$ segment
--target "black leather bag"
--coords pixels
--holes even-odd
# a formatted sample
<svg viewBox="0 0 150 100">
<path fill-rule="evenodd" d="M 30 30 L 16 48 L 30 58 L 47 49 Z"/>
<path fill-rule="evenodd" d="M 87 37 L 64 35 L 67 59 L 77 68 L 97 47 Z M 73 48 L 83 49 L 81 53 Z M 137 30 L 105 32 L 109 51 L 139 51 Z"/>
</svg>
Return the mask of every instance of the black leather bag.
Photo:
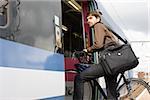
<svg viewBox="0 0 150 100">
<path fill-rule="evenodd" d="M 99 59 L 101 64 L 102 64 L 104 70 L 107 76 L 108 75 L 112 75 L 126 71 L 136 67 L 139 63 L 138 59 L 134 53 L 130 45 L 128 44 L 122 44 L 124 45 L 110 46 L 108 47 L 102 51 L 101 51 Z"/>
</svg>

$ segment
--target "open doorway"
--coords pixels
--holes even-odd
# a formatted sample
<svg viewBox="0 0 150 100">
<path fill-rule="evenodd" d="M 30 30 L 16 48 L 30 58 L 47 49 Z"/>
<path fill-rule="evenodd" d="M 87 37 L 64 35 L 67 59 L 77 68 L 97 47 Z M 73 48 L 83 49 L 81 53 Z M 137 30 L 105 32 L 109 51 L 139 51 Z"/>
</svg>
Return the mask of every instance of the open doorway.
<svg viewBox="0 0 150 100">
<path fill-rule="evenodd" d="M 64 56 L 67 57 L 71 57 L 72 53 L 76 50 L 82 50 L 84 46 L 83 37 L 83 33 L 82 20 L 82 16 L 81 12 L 75 10 L 68 5 L 67 2 L 63 1 L 62 2 L 62 22 L 63 28 L 62 33 L 63 31 L 63 36 L 64 52 Z"/>
<path fill-rule="evenodd" d="M 64 49 L 65 65 L 65 69 L 75 69 L 75 68 L 74 64 L 78 63 L 78 62 L 77 58 L 72 59 L 73 52 L 75 51 L 79 51 L 83 50 L 84 46 L 83 31 L 82 15 L 81 12 L 76 10 L 70 6 L 69 5 L 67 1 L 68 0 L 64 0 L 63 2 L 62 0 L 62 25 L 63 41 Z M 73 87 L 73 83 L 75 74 L 71 73 L 65 73 L 66 89 L 66 94 L 65 99 L 68 100 L 72 100 L 72 96 L 73 90 L 72 92 Z M 79 2 L 72 0 L 73 1 L 79 4 L 80 6 L 80 0 Z"/>
</svg>

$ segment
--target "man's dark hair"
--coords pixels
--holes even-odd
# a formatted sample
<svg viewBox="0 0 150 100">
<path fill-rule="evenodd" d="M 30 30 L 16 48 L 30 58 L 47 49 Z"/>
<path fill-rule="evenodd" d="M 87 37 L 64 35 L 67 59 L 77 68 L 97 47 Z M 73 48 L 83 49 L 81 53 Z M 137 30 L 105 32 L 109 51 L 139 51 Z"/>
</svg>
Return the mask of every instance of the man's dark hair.
<svg viewBox="0 0 150 100">
<path fill-rule="evenodd" d="M 97 19 L 98 17 L 101 18 L 102 13 L 99 11 L 90 11 L 87 16 L 87 17 L 90 16 L 95 16 Z"/>
</svg>

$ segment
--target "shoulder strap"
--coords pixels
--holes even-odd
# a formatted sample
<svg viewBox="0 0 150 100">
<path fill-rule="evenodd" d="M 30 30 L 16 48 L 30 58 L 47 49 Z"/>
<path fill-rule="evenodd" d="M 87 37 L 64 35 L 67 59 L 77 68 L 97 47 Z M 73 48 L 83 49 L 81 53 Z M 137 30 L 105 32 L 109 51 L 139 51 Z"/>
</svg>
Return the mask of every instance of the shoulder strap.
<svg viewBox="0 0 150 100">
<path fill-rule="evenodd" d="M 124 39 L 119 35 L 110 28 L 109 27 L 105 25 L 109 31 L 111 31 L 117 38 L 118 36 L 118 40 L 119 39 L 126 44 L 130 44 L 129 43 L 126 39 Z"/>
</svg>

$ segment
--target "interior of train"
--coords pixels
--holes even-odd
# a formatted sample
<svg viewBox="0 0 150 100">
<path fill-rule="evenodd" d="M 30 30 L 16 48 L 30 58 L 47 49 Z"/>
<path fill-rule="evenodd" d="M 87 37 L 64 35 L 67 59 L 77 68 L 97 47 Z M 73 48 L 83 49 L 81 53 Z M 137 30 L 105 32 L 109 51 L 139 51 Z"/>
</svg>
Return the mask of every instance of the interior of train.
<svg viewBox="0 0 150 100">
<path fill-rule="evenodd" d="M 67 57 L 71 57 L 73 52 L 76 50 L 77 51 L 82 50 L 84 45 L 83 38 L 83 29 L 82 20 L 82 16 L 80 11 L 78 11 L 68 4 L 68 2 L 66 2 L 62 1 L 62 21 L 63 29 L 62 27 L 63 38 L 64 52 L 64 56 Z M 77 3 L 80 4 L 80 2 Z"/>
</svg>

